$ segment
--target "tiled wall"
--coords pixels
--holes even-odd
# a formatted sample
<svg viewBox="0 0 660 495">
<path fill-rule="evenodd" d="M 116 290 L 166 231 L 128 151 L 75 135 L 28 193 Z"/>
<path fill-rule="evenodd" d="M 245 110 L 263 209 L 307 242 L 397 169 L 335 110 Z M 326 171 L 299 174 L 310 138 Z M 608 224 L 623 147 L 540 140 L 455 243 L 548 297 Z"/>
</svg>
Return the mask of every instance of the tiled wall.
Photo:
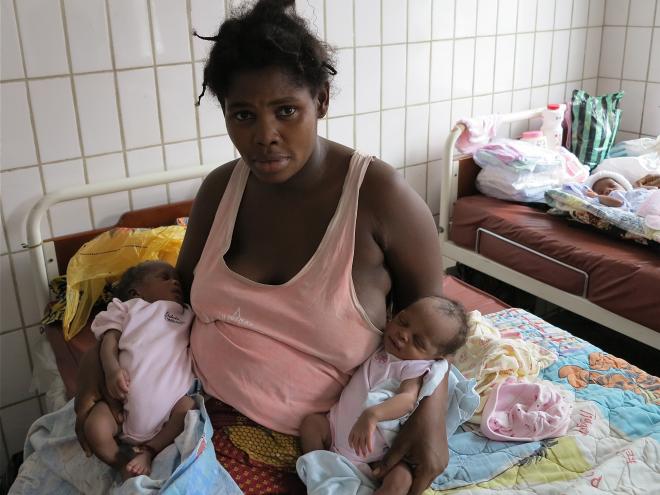
<svg viewBox="0 0 660 495">
<path fill-rule="evenodd" d="M 190 36 L 192 25 L 202 34 L 212 33 L 230 5 L 229 0 L 0 0 L 2 25 L 2 118 L 0 263 L 2 280 L 2 317 L 0 321 L 0 467 L 4 467 L 6 455 L 20 450 L 27 426 L 41 412 L 39 397 L 28 389 L 38 335 L 39 308 L 35 306 L 28 254 L 23 248 L 26 212 L 44 193 L 67 185 L 88 183 L 202 163 L 222 163 L 236 156 L 217 106 L 208 97 L 198 109 L 192 105 L 200 86 L 200 73 L 208 44 Z M 338 76 L 328 118 L 319 125 L 323 135 L 382 157 L 398 169 L 437 215 L 439 196 L 439 168 L 444 140 L 452 122 L 462 116 L 524 109 L 563 99 L 577 86 L 596 91 L 605 5 L 603 0 L 298 0 L 298 7 L 322 37 L 338 48 Z M 122 211 L 193 196 L 197 181 L 65 203 L 52 209 L 42 228 L 45 237 L 112 224 Z M 608 4 L 607 30 L 614 30 L 611 45 L 627 38 L 629 46 L 651 36 L 651 27 L 626 29 L 625 24 L 648 23 L 649 16 L 632 8 L 620 17 Z M 615 79 L 658 80 L 659 66 L 642 75 L 638 66 L 620 65 Z M 657 84 L 639 83 L 658 100 Z M 654 13 L 655 1 L 633 0 Z M 653 36 L 656 54 L 660 37 Z M 616 21 L 624 27 L 608 27 Z"/>
<path fill-rule="evenodd" d="M 622 89 L 625 93 L 622 103 L 622 118 L 618 140 L 628 139 L 646 135 L 655 137 L 660 134 L 660 8 L 655 0 L 607 0 L 606 5 L 603 30 L 603 38 L 598 77 L 598 92 L 601 94 Z"/>
</svg>

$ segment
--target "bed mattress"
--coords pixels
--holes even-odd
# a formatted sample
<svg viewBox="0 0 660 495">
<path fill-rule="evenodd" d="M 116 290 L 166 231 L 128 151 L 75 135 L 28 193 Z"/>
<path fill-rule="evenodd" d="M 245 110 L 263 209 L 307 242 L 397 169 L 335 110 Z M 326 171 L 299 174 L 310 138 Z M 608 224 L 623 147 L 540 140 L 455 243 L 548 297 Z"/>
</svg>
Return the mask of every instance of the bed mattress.
<svg viewBox="0 0 660 495">
<path fill-rule="evenodd" d="M 582 296 L 605 309 L 660 332 L 660 307 L 657 302 L 660 289 L 660 257 L 649 248 L 609 237 L 584 227 L 572 225 L 564 219 L 548 215 L 544 210 L 521 204 L 507 202 L 481 195 L 472 195 L 459 198 L 454 205 L 450 239 L 458 245 L 476 251 L 490 259 L 536 279 L 573 294 Z"/>
</svg>

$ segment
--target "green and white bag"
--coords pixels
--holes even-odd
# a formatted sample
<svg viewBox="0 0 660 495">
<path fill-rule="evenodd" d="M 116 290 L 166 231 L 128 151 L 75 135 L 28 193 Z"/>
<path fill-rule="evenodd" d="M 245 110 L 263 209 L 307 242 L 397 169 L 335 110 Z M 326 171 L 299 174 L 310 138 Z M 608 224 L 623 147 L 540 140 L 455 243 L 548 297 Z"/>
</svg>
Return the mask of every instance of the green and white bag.
<svg viewBox="0 0 660 495">
<path fill-rule="evenodd" d="M 592 97 L 583 90 L 574 90 L 572 97 L 572 116 L 570 149 L 582 163 L 588 165 L 591 170 L 598 165 L 602 160 L 606 158 L 614 142 L 621 118 L 621 111 L 618 107 L 621 99 L 625 95 L 623 91 L 612 93 L 602 96 Z"/>
</svg>

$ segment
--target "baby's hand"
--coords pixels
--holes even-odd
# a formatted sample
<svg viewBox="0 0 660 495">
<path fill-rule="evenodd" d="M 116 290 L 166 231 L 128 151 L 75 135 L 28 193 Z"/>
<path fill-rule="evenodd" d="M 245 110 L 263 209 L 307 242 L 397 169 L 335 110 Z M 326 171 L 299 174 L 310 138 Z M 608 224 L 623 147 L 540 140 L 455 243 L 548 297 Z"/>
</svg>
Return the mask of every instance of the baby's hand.
<svg viewBox="0 0 660 495">
<path fill-rule="evenodd" d="M 360 416 L 353 427 L 349 435 L 349 444 L 357 454 L 364 457 L 373 451 L 373 445 L 372 438 L 377 425 L 377 421 L 375 417 L 366 410 Z"/>
<path fill-rule="evenodd" d="M 623 205 L 623 203 L 621 200 L 614 197 L 602 195 L 599 195 L 598 198 L 600 203 L 606 206 L 615 207 L 619 207 Z"/>
<path fill-rule="evenodd" d="M 114 372 L 106 376 L 106 386 L 111 397 L 121 400 L 125 400 L 129 389 L 130 382 L 130 378 L 126 370 L 122 368 L 117 368 Z"/>
</svg>

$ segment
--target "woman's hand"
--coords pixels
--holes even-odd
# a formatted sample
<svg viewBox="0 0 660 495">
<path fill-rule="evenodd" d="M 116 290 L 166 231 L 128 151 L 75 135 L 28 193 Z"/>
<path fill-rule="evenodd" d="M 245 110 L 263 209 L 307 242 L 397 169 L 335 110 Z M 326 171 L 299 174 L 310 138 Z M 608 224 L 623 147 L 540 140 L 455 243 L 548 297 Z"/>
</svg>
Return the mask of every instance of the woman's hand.
<svg viewBox="0 0 660 495">
<path fill-rule="evenodd" d="M 444 471 L 448 464 L 449 460 L 445 422 L 447 406 L 447 394 L 448 374 L 431 397 L 423 399 L 417 409 L 404 425 L 379 467 L 374 470 L 374 474 L 381 479 L 399 462 L 405 462 L 410 466 L 413 476 L 413 481 L 409 495 L 419 495 L 430 486 L 431 482 Z"/>
<path fill-rule="evenodd" d="M 106 375 L 106 386 L 110 396 L 113 398 L 120 400 L 125 401 L 129 388 L 130 382 L 130 378 L 127 371 L 121 367 L 117 367 L 111 374 Z"/>
<path fill-rule="evenodd" d="M 120 425 L 123 421 L 123 407 L 121 403 L 109 395 L 106 389 L 104 375 L 99 357 L 99 347 L 97 343 L 93 348 L 88 351 L 81 359 L 77 376 L 77 392 L 74 401 L 74 409 L 76 414 L 75 431 L 79 442 L 87 456 L 91 456 L 92 452 L 85 437 L 84 428 L 85 422 L 90 412 L 96 403 L 100 401 L 105 401 L 108 405 L 116 420 Z"/>
<path fill-rule="evenodd" d="M 365 457 L 373 451 L 373 435 L 377 425 L 377 421 L 367 408 L 360 416 L 353 427 L 349 435 L 349 445 L 353 448 L 357 455 Z"/>
<path fill-rule="evenodd" d="M 635 182 L 634 185 L 635 188 L 643 187 L 650 188 L 660 188 L 660 174 L 648 174 Z"/>
</svg>

